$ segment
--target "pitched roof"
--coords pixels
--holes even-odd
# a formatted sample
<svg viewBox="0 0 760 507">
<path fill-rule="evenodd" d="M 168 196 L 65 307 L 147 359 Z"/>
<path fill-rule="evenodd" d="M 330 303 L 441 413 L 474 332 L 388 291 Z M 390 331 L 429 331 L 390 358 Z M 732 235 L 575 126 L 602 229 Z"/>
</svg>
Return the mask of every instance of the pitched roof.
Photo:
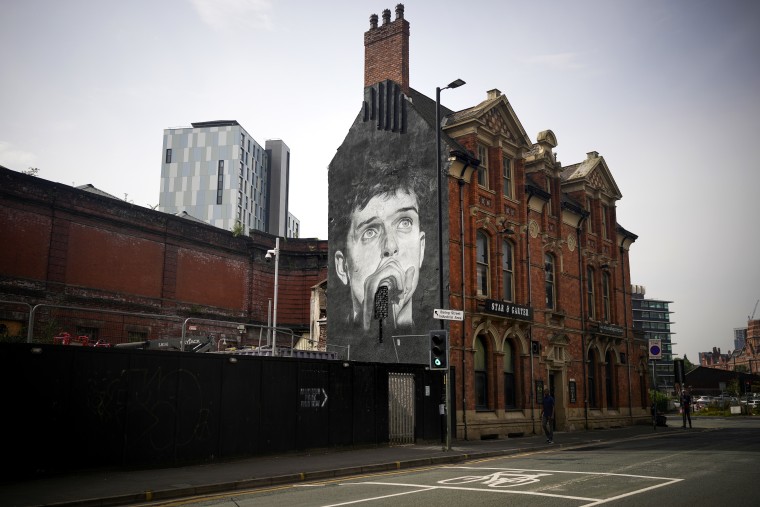
<svg viewBox="0 0 760 507">
<path fill-rule="evenodd" d="M 447 117 L 447 124 L 453 124 L 481 118 L 489 112 L 501 105 L 507 110 L 507 115 L 514 125 L 516 129 L 517 143 L 527 148 L 532 147 L 532 144 L 519 119 L 512 108 L 507 98 L 498 90 L 495 89 L 488 92 L 488 98 L 475 106 L 453 113 Z"/>
<path fill-rule="evenodd" d="M 570 165 L 564 167 L 560 175 L 562 183 L 584 182 L 588 185 L 606 192 L 612 197 L 616 199 L 621 199 L 622 195 L 603 157 L 596 152 L 589 152 L 587 159 L 579 163 Z"/>
<path fill-rule="evenodd" d="M 75 187 L 75 188 L 89 192 L 95 194 L 114 199 L 122 200 L 117 197 L 99 189 L 95 187 L 91 184 L 87 184 L 81 185 Z"/>
<path fill-rule="evenodd" d="M 426 122 L 435 130 L 436 102 L 413 88 L 410 88 L 408 96 L 413 107 Z M 450 151 L 458 150 L 465 153 L 469 153 L 464 147 L 442 130 L 441 133 L 441 141 L 450 147 Z M 445 125 L 448 117 L 455 113 L 441 104 L 440 109 L 441 122 Z"/>
</svg>

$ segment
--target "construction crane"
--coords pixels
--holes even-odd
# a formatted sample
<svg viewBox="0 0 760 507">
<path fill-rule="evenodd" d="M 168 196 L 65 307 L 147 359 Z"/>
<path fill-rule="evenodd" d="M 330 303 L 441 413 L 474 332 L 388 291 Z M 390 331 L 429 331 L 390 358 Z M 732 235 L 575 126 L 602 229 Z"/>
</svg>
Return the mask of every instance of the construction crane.
<svg viewBox="0 0 760 507">
<path fill-rule="evenodd" d="M 753 310 L 752 314 L 748 317 L 748 321 L 754 320 L 753 319 L 758 306 L 758 303 L 760 303 L 760 298 L 756 303 Z"/>
</svg>

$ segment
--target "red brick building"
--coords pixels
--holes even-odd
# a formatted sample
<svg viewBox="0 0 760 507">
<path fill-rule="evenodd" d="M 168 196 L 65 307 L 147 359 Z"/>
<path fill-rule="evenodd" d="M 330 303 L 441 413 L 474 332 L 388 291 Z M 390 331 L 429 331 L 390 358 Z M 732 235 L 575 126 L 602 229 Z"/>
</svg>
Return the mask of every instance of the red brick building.
<svg viewBox="0 0 760 507">
<path fill-rule="evenodd" d="M 95 193 L 48 181 L 0 167 L 0 234 L 6 247 L 0 250 L 0 299 L 34 306 L 39 304 L 106 309 L 123 312 L 162 315 L 174 315 L 266 325 L 274 286 L 274 264 L 264 259 L 267 250 L 275 248 L 275 237 L 262 233 L 245 237 L 192 220 L 159 212 Z M 311 288 L 326 277 L 327 242 L 313 239 L 281 239 L 280 248 L 277 326 L 309 335 Z M 149 318 L 139 319 L 117 331 L 97 328 L 105 320 L 102 314 L 80 314 L 77 326 L 113 343 L 162 337 L 166 330 Z M 23 307 L 0 304 L 0 321 L 7 330 L 18 330 L 26 325 Z"/>
<path fill-rule="evenodd" d="M 550 129 L 539 133 L 534 143 L 528 136 L 508 99 L 497 89 L 490 90 L 481 104 L 456 112 L 441 106 L 442 152 L 430 151 L 436 140 L 436 102 L 409 86 L 409 23 L 404 17 L 404 6 L 398 4 L 394 21 L 389 10 L 384 11 L 381 26 L 374 14 L 365 37 L 365 104 L 329 169 L 330 224 L 336 224 L 353 209 L 366 214 L 368 198 L 353 207 L 340 201 L 358 190 L 365 180 L 384 170 L 382 185 L 413 178 L 405 173 L 424 173 L 430 181 L 436 181 L 436 156 L 443 157 L 443 208 L 441 224 L 444 307 L 464 311 L 464 321 L 448 321 L 457 437 L 476 438 L 540 431 L 540 403 L 544 390 L 550 389 L 556 398 L 558 430 L 572 430 L 633 424 L 648 420 L 647 348 L 640 336 L 633 336 L 628 248 L 638 237 L 617 224 L 616 203 L 623 197 L 604 158 L 593 150 L 579 163 L 563 166 L 553 152 L 559 141 Z M 435 220 L 427 210 L 435 200 L 417 190 L 385 190 L 383 200 L 399 194 L 414 196 L 413 220 L 419 219 L 424 257 L 420 265 L 401 268 L 408 274 L 420 271 L 419 282 L 402 292 L 414 291 L 412 321 L 396 324 L 399 340 L 378 340 L 375 335 L 384 328 L 365 317 L 361 330 L 362 295 L 353 289 L 354 315 L 338 316 L 351 302 L 328 297 L 328 340 L 344 339 L 375 360 L 393 360 L 406 350 L 409 362 L 420 361 L 422 354 L 406 344 L 438 327 L 431 308 L 437 308 L 438 270 L 430 271 L 437 259 Z M 347 220 L 330 231 L 328 294 L 333 296 L 350 287 L 351 263 L 346 253 L 358 236 Z M 382 259 L 397 256 L 398 237 L 379 226 L 363 241 L 386 235 Z"/>
</svg>

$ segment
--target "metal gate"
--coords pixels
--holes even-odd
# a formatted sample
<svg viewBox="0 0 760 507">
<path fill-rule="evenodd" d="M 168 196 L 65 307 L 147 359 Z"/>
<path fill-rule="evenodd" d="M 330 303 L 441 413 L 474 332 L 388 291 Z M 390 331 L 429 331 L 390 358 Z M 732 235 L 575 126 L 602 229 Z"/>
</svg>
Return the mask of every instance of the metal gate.
<svg viewBox="0 0 760 507">
<path fill-rule="evenodd" d="M 389 440 L 391 445 L 413 444 L 415 429 L 415 381 L 414 374 L 389 372 L 388 382 L 389 400 Z"/>
</svg>

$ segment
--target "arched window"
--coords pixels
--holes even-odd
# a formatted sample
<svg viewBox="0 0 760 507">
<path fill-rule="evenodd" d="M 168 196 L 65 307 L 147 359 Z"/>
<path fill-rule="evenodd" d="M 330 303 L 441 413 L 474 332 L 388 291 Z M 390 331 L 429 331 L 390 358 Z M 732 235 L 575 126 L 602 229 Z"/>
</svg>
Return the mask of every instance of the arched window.
<svg viewBox="0 0 760 507">
<path fill-rule="evenodd" d="M 477 273 L 476 277 L 477 281 L 477 296 L 489 296 L 489 244 L 488 237 L 483 231 L 478 231 L 476 242 L 476 253 Z"/>
<path fill-rule="evenodd" d="M 602 290 L 604 318 L 604 322 L 610 322 L 611 320 L 610 288 L 610 278 L 609 273 L 605 271 L 603 274 L 602 283 Z"/>
<path fill-rule="evenodd" d="M 590 266 L 588 266 L 586 275 L 587 295 L 587 307 L 588 311 L 587 314 L 590 319 L 596 319 L 595 310 L 594 283 L 594 269 Z"/>
<path fill-rule="evenodd" d="M 482 337 L 478 336 L 475 340 L 474 373 L 475 399 L 476 409 L 488 409 L 488 387 L 487 372 L 486 347 Z"/>
<path fill-rule="evenodd" d="M 514 265 L 514 250 L 512 241 L 504 240 L 503 245 L 502 272 L 503 290 L 502 296 L 505 301 L 514 302 L 514 273 L 513 269 Z"/>
<path fill-rule="evenodd" d="M 590 407 L 597 407 L 596 384 L 595 385 L 596 377 L 595 373 L 597 368 L 597 363 L 595 355 L 593 351 L 589 351 L 588 354 L 587 386 L 588 392 L 588 402 Z"/>
<path fill-rule="evenodd" d="M 605 372 L 606 404 L 608 408 L 613 408 L 617 406 L 614 397 L 614 385 L 615 381 L 614 374 L 614 362 L 613 364 L 614 357 L 612 353 L 608 351 L 605 358 L 606 362 L 605 368 Z"/>
<path fill-rule="evenodd" d="M 514 348 L 509 340 L 504 342 L 504 405 L 506 409 L 516 408 L 516 396 L 515 373 Z"/>
<path fill-rule="evenodd" d="M 556 300 L 555 267 L 555 261 L 553 255 L 547 253 L 545 256 L 545 286 L 546 308 L 551 309 L 555 309 Z"/>
</svg>

